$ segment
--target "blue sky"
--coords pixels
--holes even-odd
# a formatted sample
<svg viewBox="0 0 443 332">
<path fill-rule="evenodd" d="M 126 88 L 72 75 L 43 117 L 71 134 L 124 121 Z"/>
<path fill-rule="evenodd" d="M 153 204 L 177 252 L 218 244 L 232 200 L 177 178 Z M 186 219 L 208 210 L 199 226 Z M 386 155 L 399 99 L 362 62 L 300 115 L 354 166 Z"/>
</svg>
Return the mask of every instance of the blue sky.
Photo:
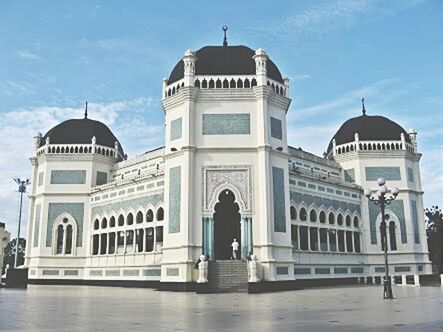
<svg viewBox="0 0 443 332">
<path fill-rule="evenodd" d="M 33 137 L 38 130 L 43 133 L 65 119 L 81 117 L 86 99 L 90 105 L 90 117 L 103 121 L 111 127 L 130 157 L 163 144 L 163 113 L 160 103 L 162 79 L 167 77 L 186 49 L 198 49 L 206 45 L 220 45 L 222 41 L 221 25 L 229 25 L 228 42 L 232 45 L 244 44 L 254 49 L 261 47 L 265 49 L 284 75 L 290 78 L 292 104 L 288 116 L 289 144 L 321 155 L 334 133 L 345 120 L 360 114 L 360 98 L 365 97 L 368 114 L 388 116 L 406 129 L 413 127 L 418 131 L 418 144 L 423 156 L 421 164 L 425 206 L 443 205 L 441 190 L 443 183 L 443 125 L 443 2 L 428 0 L 394 1 L 366 0 L 314 1 L 225 1 L 221 2 L 197 1 L 190 2 L 178 1 L 157 2 L 137 1 L 0 1 L 0 96 L 1 104 L 0 169 L 1 221 L 6 221 L 8 229 L 15 232 L 18 200 L 11 176 L 31 176 L 31 166 L 28 160 L 33 154 Z"/>
</svg>

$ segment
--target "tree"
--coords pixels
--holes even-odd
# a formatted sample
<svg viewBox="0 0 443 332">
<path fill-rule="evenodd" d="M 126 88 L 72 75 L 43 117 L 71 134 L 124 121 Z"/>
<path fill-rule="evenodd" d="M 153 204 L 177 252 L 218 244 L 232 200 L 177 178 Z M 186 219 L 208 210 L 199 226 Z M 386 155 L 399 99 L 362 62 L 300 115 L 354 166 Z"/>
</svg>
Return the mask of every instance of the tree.
<svg viewBox="0 0 443 332">
<path fill-rule="evenodd" d="M 7 263 L 8 265 L 9 263 L 9 267 L 12 268 L 14 267 L 14 263 L 16 250 L 16 238 L 15 238 L 9 242 L 6 247 L 4 251 L 4 257 L 3 268 L 2 273 L 4 273 L 5 268 Z M 26 240 L 24 238 L 20 238 L 19 240 L 17 265 L 19 266 L 24 264 L 24 260 L 26 244 Z"/>
<path fill-rule="evenodd" d="M 426 230 L 428 243 L 428 247 L 430 254 L 430 259 L 433 263 L 437 269 L 439 273 L 443 273 L 443 215 L 441 209 L 437 206 L 431 206 L 433 208 L 425 210 L 426 221 Z"/>
</svg>

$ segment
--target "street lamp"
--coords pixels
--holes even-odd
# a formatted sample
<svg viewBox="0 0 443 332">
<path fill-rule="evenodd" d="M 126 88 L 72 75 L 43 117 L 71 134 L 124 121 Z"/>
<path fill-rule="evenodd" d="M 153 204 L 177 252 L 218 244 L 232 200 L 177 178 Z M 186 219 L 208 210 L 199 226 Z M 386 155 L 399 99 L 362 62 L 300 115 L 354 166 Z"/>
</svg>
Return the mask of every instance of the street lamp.
<svg viewBox="0 0 443 332">
<path fill-rule="evenodd" d="M 17 178 L 13 178 L 14 182 L 16 182 L 19 186 L 18 191 L 20 194 L 20 205 L 19 212 L 18 227 L 16 243 L 16 249 L 14 263 L 14 268 L 17 268 L 18 253 L 19 247 L 20 227 L 21 225 L 22 203 L 23 199 L 23 194 L 26 193 L 26 187 L 31 183 L 29 179 L 21 180 L 23 179 Z"/>
<path fill-rule="evenodd" d="M 388 265 L 387 244 L 387 226 L 385 220 L 386 219 L 385 212 L 385 206 L 390 204 L 396 198 L 399 193 L 399 189 L 395 186 L 391 191 L 387 188 L 385 179 L 382 177 L 377 180 L 379 187 L 378 191 L 374 191 L 368 188 L 364 189 L 364 193 L 367 198 L 375 204 L 380 206 L 382 218 L 382 227 L 384 228 L 384 232 L 381 232 L 382 242 L 384 246 L 385 270 L 386 273 L 384 283 L 384 288 L 383 299 L 393 299 L 392 287 L 391 282 L 389 275 Z"/>
</svg>

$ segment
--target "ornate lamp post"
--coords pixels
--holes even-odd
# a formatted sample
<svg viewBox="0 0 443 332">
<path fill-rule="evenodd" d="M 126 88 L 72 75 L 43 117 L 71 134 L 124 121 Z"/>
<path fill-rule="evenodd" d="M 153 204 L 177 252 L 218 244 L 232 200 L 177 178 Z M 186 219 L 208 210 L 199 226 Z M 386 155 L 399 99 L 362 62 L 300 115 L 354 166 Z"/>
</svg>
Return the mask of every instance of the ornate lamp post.
<svg viewBox="0 0 443 332">
<path fill-rule="evenodd" d="M 23 198 L 23 194 L 26 193 L 26 187 L 31 183 L 29 179 L 22 180 L 19 178 L 13 178 L 13 179 L 19 186 L 18 191 L 20 194 L 20 205 L 19 212 L 18 227 L 16 243 L 16 250 L 14 264 L 14 268 L 17 268 L 18 252 L 19 248 L 20 228 L 21 224 L 22 204 Z"/>
<path fill-rule="evenodd" d="M 391 190 L 384 184 L 386 183 L 385 179 L 381 177 L 377 181 L 379 188 L 376 192 L 368 188 L 365 189 L 364 193 L 367 198 L 371 201 L 380 206 L 382 218 L 382 222 L 383 232 L 381 232 L 381 240 L 384 247 L 385 269 L 384 291 L 383 296 L 384 299 L 393 299 L 392 286 L 389 274 L 388 266 L 387 243 L 387 226 L 385 220 L 386 219 L 385 210 L 386 205 L 389 205 L 397 196 L 399 192 L 399 188 L 395 187 Z"/>
</svg>

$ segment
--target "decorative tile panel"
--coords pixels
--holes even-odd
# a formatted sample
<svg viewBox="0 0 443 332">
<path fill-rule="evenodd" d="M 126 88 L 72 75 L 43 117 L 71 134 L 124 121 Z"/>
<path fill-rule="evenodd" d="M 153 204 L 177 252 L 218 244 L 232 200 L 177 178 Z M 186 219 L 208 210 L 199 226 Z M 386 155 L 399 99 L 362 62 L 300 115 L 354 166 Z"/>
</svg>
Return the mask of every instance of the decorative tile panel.
<svg viewBox="0 0 443 332">
<path fill-rule="evenodd" d="M 326 268 L 322 267 L 324 268 L 315 268 L 315 274 L 330 274 L 330 268 Z"/>
<path fill-rule="evenodd" d="M 77 225 L 77 233 L 76 246 L 81 248 L 82 244 L 83 225 L 84 215 L 84 203 L 49 203 L 48 208 L 48 216 L 46 234 L 46 247 L 51 247 L 52 241 L 52 237 L 53 225 L 57 218 L 63 213 L 67 213 L 71 215 L 74 219 Z"/>
<path fill-rule="evenodd" d="M 284 170 L 280 168 L 276 167 L 272 167 L 273 185 L 273 193 L 274 215 L 274 232 L 286 232 L 286 219 L 285 214 L 286 210 L 285 205 L 285 197 L 284 182 L 285 184 L 284 175 Z"/>
<path fill-rule="evenodd" d="M 139 276 L 139 270 L 137 269 L 134 269 L 130 270 L 123 270 L 123 276 Z"/>
<path fill-rule="evenodd" d="M 231 113 L 233 114 L 225 113 L 221 114 L 203 114 L 202 123 L 202 135 L 245 135 L 250 134 L 250 113 Z"/>
<path fill-rule="evenodd" d="M 179 268 L 167 268 L 166 271 L 167 276 L 179 276 Z"/>
<path fill-rule="evenodd" d="M 345 181 L 352 183 L 355 182 L 355 170 L 353 169 L 346 169 L 348 170 L 344 170 L 344 173 Z"/>
<path fill-rule="evenodd" d="M 33 243 L 33 247 L 38 247 L 39 237 L 40 222 L 41 216 L 41 204 L 37 204 L 35 208 L 34 226 Z"/>
<path fill-rule="evenodd" d="M 89 273 L 90 276 L 103 276 L 103 270 L 91 270 Z"/>
<path fill-rule="evenodd" d="M 334 274 L 347 274 L 348 272 L 348 268 L 344 267 L 337 267 L 335 268 L 334 269 Z"/>
<path fill-rule="evenodd" d="M 385 273 L 385 267 L 375 267 L 374 271 L 377 273 Z"/>
<path fill-rule="evenodd" d="M 394 269 L 395 272 L 409 272 L 411 271 L 411 267 L 409 266 L 395 266 Z"/>
<path fill-rule="evenodd" d="M 414 178 L 413 169 L 409 167 L 408 168 L 408 181 L 413 183 L 414 182 Z"/>
<path fill-rule="evenodd" d="M 77 276 L 79 275 L 79 271 L 77 270 L 65 270 L 64 273 L 65 276 Z"/>
<path fill-rule="evenodd" d="M 322 197 L 296 192 L 291 191 L 290 196 L 291 202 L 298 203 L 304 203 L 308 206 L 314 204 L 316 208 L 325 207 L 331 207 L 336 210 L 341 209 L 344 213 L 344 211 L 348 210 L 352 213 L 357 212 L 360 216 L 361 212 L 360 204 L 356 204 Z"/>
<path fill-rule="evenodd" d="M 288 268 L 287 266 L 283 267 L 284 266 L 278 266 L 277 268 L 276 266 L 276 271 L 277 275 L 288 275 L 289 271 L 288 273 Z"/>
<path fill-rule="evenodd" d="M 42 273 L 43 276 L 58 276 L 59 274 L 59 270 L 43 270 Z"/>
<path fill-rule="evenodd" d="M 282 121 L 279 119 L 272 117 L 270 118 L 271 136 L 272 137 L 281 140 L 282 140 Z"/>
<path fill-rule="evenodd" d="M 180 225 L 181 217 L 180 219 L 181 205 L 181 166 L 176 166 L 178 167 L 171 168 L 169 174 L 169 233 L 180 233 Z"/>
<path fill-rule="evenodd" d="M 161 270 L 159 269 L 144 269 L 143 272 L 143 276 L 161 276 Z"/>
<path fill-rule="evenodd" d="M 309 268 L 294 268 L 294 274 L 296 275 L 311 274 L 311 269 Z"/>
<path fill-rule="evenodd" d="M 179 118 L 172 121 L 171 120 L 170 131 L 170 139 L 171 141 L 182 137 L 182 118 Z"/>
<path fill-rule="evenodd" d="M 120 270 L 106 270 L 105 272 L 105 276 L 120 276 Z"/>
<path fill-rule="evenodd" d="M 414 241 L 416 244 L 420 243 L 419 234 L 418 216 L 417 209 L 417 203 L 415 200 L 411 200 L 410 203 L 411 204 L 412 220 L 414 232 Z"/>
<path fill-rule="evenodd" d="M 362 267 L 351 267 L 351 273 L 359 273 L 359 274 L 364 272 L 364 268 Z"/>
<path fill-rule="evenodd" d="M 400 168 L 398 167 L 365 167 L 366 179 L 368 181 L 377 181 L 378 178 L 382 177 L 386 180 L 398 181 L 401 180 L 400 172 Z"/>
<path fill-rule="evenodd" d="M 51 172 L 51 176 L 50 183 L 53 184 L 85 184 L 86 182 L 86 170 L 52 170 Z"/>
<path fill-rule="evenodd" d="M 107 182 L 107 173 L 105 172 L 97 171 L 96 176 L 96 185 L 100 185 L 108 183 Z"/>
<path fill-rule="evenodd" d="M 38 175 L 38 186 L 39 186 L 43 185 L 44 176 L 44 172 L 40 172 Z"/>
<path fill-rule="evenodd" d="M 400 223 L 400 227 L 401 241 L 403 243 L 407 243 L 406 225 L 405 220 L 404 205 L 402 200 L 398 199 L 392 201 L 386 209 L 391 211 L 395 214 L 398 219 Z M 380 211 L 380 207 L 372 202 L 368 201 L 370 227 L 371 244 L 377 244 L 377 232 L 379 232 L 379 229 L 376 229 L 376 222 L 377 218 L 381 212 Z"/>
</svg>

